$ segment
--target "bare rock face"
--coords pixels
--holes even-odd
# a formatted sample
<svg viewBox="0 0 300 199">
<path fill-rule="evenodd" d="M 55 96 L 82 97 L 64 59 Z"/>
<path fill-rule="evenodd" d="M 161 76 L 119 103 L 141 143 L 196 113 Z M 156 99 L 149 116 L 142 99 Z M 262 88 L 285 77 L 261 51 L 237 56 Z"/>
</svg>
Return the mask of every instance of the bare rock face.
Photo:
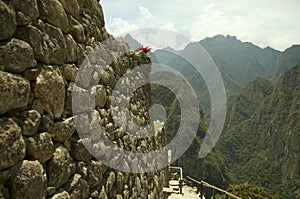
<svg viewBox="0 0 300 199">
<path fill-rule="evenodd" d="M 37 199 L 42 199 L 46 197 L 47 181 L 46 173 L 45 172 L 42 165 L 37 161 L 33 161 L 25 160 L 20 163 L 19 169 L 18 167 L 16 174 L 12 178 L 10 183 L 11 189 L 10 194 L 10 198 L 14 199 L 25 198 L 31 198 L 33 197 Z"/>
<path fill-rule="evenodd" d="M 16 14 L 14 10 L 5 3 L 2 1 L 0 1 L 0 17 L 1 21 L 0 32 L 0 40 L 3 40 L 11 38 L 16 30 L 17 25 L 16 18 Z"/>
<path fill-rule="evenodd" d="M 21 132 L 21 128 L 11 119 L 4 118 L 0 118 L 0 152 L 1 150 L 0 157 L 0 170 L 7 168 L 17 163 L 22 160 L 25 156 L 25 143 L 22 136 Z"/>
<path fill-rule="evenodd" d="M 69 25 L 67 15 L 62 4 L 57 0 L 38 0 L 38 4 L 40 13 L 42 19 L 44 19 L 49 23 L 59 28 L 65 33 L 67 33 L 69 29 Z"/>
<path fill-rule="evenodd" d="M 59 146 L 55 151 L 52 158 L 49 161 L 47 166 L 48 186 L 52 186 L 57 188 L 66 183 L 71 175 L 75 173 L 76 166 L 69 154 L 68 150 L 65 148 L 61 146 Z"/>
<path fill-rule="evenodd" d="M 16 39 L 12 39 L 10 42 L 5 45 L 0 47 L 0 63 L 4 66 L 6 71 L 14 73 L 18 73 L 22 72 L 28 68 L 33 68 L 36 64 L 36 62 L 34 58 L 33 50 L 30 45 L 26 42 L 21 40 Z"/>
<path fill-rule="evenodd" d="M 28 81 L 19 76 L 18 76 L 8 73 L 0 71 L 0 114 L 2 114 L 14 109 L 22 108 L 26 108 L 29 99 L 30 91 L 30 85 Z"/>
<path fill-rule="evenodd" d="M 37 98 L 38 98 L 45 109 L 52 117 L 56 118 L 60 118 L 63 112 L 65 99 L 65 89 L 64 80 L 61 73 L 60 73 L 59 69 L 55 68 L 51 66 L 48 66 L 43 68 L 41 72 L 38 76 L 36 80 L 35 94 Z"/>
</svg>

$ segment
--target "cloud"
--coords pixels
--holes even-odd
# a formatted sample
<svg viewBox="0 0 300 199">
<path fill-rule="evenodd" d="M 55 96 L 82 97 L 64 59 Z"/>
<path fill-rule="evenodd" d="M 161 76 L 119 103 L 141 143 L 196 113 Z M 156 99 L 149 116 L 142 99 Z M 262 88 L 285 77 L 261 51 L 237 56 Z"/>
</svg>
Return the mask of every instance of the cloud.
<svg viewBox="0 0 300 199">
<path fill-rule="evenodd" d="M 138 26 L 134 24 L 131 24 L 127 21 L 121 18 L 113 18 L 111 25 L 110 23 L 110 28 L 107 30 L 113 34 L 118 35 L 120 35 L 121 34 L 129 31 L 138 29 Z"/>
<path fill-rule="evenodd" d="M 208 4 L 197 17 L 190 30 L 190 34 L 194 40 L 198 41 L 206 37 L 211 37 L 219 34 L 236 36 L 243 41 L 248 41 L 253 43 L 262 47 L 270 46 L 276 49 L 283 50 L 290 46 L 294 42 L 299 40 L 300 28 L 294 24 L 292 18 L 298 18 L 300 15 L 295 12 L 290 12 L 279 6 L 274 6 L 271 8 L 265 5 L 260 5 L 260 7 L 254 10 L 246 9 L 248 5 L 246 4 L 225 6 L 222 4 Z M 245 11 L 239 13 L 238 8 Z"/>
<path fill-rule="evenodd" d="M 175 24 L 176 23 L 172 22 L 169 21 L 165 23 L 158 28 L 160 28 L 168 30 L 177 31 L 176 26 L 175 28 Z"/>
<path fill-rule="evenodd" d="M 153 17 L 152 13 L 148 10 L 149 9 L 143 6 L 140 6 L 139 9 L 141 17 L 146 18 L 144 19 L 149 19 L 153 18 Z"/>
<path fill-rule="evenodd" d="M 289 47 L 293 44 L 300 43 L 300 27 L 297 22 L 300 17 L 299 7 L 300 5 L 300 0 L 289 0 L 288 3 L 284 0 L 254 0 L 250 1 L 230 0 L 220 0 L 216 1 L 204 0 L 199 1 L 189 0 L 184 1 L 180 0 L 165 0 L 154 3 L 150 0 L 132 0 L 131 4 L 125 1 L 105 1 L 101 2 L 106 20 L 106 26 L 112 30 L 116 29 L 116 22 L 120 22 L 120 18 L 125 21 L 121 23 L 125 27 L 133 26 L 136 28 L 165 28 L 171 30 L 175 30 L 189 36 L 198 41 L 207 37 L 215 36 L 216 34 L 233 35 L 243 41 L 248 41 L 261 46 L 261 47 L 270 46 L 274 48 L 282 50 Z M 128 30 L 128 28 L 123 29 Z"/>
</svg>

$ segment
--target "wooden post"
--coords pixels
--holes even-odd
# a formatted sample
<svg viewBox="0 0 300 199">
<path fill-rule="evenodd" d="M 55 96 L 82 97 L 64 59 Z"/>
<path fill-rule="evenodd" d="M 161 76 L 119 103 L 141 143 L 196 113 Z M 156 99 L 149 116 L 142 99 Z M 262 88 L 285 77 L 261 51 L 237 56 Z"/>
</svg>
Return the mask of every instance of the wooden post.
<svg viewBox="0 0 300 199">
<path fill-rule="evenodd" d="M 211 189 L 213 190 L 213 199 L 215 199 L 215 189 Z"/>
</svg>

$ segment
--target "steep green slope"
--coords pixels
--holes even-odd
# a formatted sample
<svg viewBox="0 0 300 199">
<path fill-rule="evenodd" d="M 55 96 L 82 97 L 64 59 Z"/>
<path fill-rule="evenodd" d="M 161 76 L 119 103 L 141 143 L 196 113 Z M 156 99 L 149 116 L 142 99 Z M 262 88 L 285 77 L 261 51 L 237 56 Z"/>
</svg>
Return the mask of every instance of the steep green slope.
<svg viewBox="0 0 300 199">
<path fill-rule="evenodd" d="M 231 128 L 250 118 L 257 108 L 265 98 L 271 94 L 273 90 L 273 85 L 271 81 L 261 78 L 256 78 L 256 79 L 252 81 L 245 87 L 238 92 L 236 97 L 233 101 L 229 106 L 227 117 L 227 123 L 226 121 L 227 128 Z"/>
<path fill-rule="evenodd" d="M 291 198 L 300 197 L 300 141 L 300 69 L 300 65 L 292 68 L 281 77 L 275 87 L 271 95 L 267 96 L 258 106 L 256 100 L 252 100 L 248 102 L 249 110 L 254 110 L 250 107 L 255 107 L 251 102 L 255 103 L 257 108 L 252 116 L 248 118 L 241 118 L 239 112 L 231 112 L 232 118 L 236 118 L 222 135 L 217 146 L 224 156 L 227 167 L 228 165 L 230 180 L 234 183 L 242 183 L 247 180 L 252 184 L 263 186 L 268 190 L 282 198 Z M 242 120 L 240 124 L 236 124 L 238 119 Z"/>
<path fill-rule="evenodd" d="M 275 199 L 278 197 L 275 197 L 268 193 L 261 187 L 256 186 L 252 186 L 247 183 L 242 183 L 244 184 L 234 185 L 230 185 L 226 192 L 228 192 L 232 194 L 241 198 L 250 199 Z M 224 199 L 227 197 L 223 195 L 222 196 L 218 196 L 215 198 L 220 199 Z"/>
<path fill-rule="evenodd" d="M 180 166 L 184 168 L 184 175 L 188 175 L 198 179 L 202 179 L 206 180 L 211 183 L 220 184 L 225 187 L 229 184 L 228 178 L 225 174 L 226 165 L 224 163 L 224 159 L 221 155 L 219 151 L 216 150 L 210 155 L 206 158 L 202 160 L 198 158 L 198 153 L 200 149 L 207 127 L 204 121 L 203 117 L 203 113 L 200 108 L 199 128 L 196 133 L 196 137 L 189 148 L 179 159 L 175 161 L 172 165 L 176 166 Z M 160 85 L 152 84 L 151 89 L 152 104 L 159 104 L 163 105 L 167 113 L 166 124 L 165 128 L 167 133 L 167 144 L 173 139 L 177 132 L 180 124 L 181 115 L 181 111 L 179 103 L 174 94 L 166 88 Z M 176 81 L 179 88 L 183 80 L 179 78 L 167 79 L 164 76 L 164 81 Z M 189 130 L 189 126 L 185 126 L 184 129 Z M 181 95 L 180 89 L 177 95 Z M 183 141 L 186 138 L 182 137 Z M 190 117 L 194 117 L 191 114 Z"/>
</svg>

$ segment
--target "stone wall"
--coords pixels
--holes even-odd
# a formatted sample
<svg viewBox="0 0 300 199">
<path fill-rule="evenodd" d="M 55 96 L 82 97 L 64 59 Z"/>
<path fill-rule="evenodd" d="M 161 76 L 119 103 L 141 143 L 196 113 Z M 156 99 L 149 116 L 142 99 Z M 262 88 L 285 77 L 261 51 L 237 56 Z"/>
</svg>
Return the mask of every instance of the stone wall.
<svg viewBox="0 0 300 199">
<path fill-rule="evenodd" d="M 102 66 L 110 64 L 102 73 L 99 85 L 93 87 L 95 105 L 89 114 L 81 118 L 82 122 L 90 122 L 92 115 L 97 115 L 98 122 L 107 132 L 107 137 L 119 147 L 136 152 L 146 152 L 162 147 L 164 140 L 163 130 L 151 138 L 137 138 L 133 136 L 130 127 L 126 129 L 118 127 L 112 117 L 112 112 L 110 104 L 112 91 L 119 78 L 136 66 L 143 64 L 148 64 L 148 68 L 137 74 L 137 78 L 149 78 L 151 60 L 142 52 L 128 51 L 128 46 L 122 39 L 112 39 L 109 45 L 100 43 L 111 37 L 104 28 L 104 20 L 101 5 L 95 0 L 14 0 L 6 1 L 0 0 L 0 17 L 1 21 L 0 32 L 0 198 L 50 198 L 54 199 L 63 198 L 99 198 L 103 199 L 110 198 L 122 199 L 133 198 L 164 198 L 162 191 L 166 174 L 163 170 L 136 174 L 117 171 L 106 166 L 89 153 L 83 144 L 83 139 L 79 137 L 75 125 L 72 109 L 72 93 L 74 86 L 80 87 L 84 91 L 93 93 L 84 84 L 90 85 L 90 81 L 98 72 L 96 66 L 80 81 L 84 85 L 75 85 L 76 76 L 83 61 L 99 43 L 101 50 L 97 58 L 101 59 Z M 134 121 L 141 125 L 149 124 L 150 86 L 144 86 L 136 90 L 130 102 L 130 113 Z M 107 60 L 115 60 L 108 64 Z"/>
</svg>

